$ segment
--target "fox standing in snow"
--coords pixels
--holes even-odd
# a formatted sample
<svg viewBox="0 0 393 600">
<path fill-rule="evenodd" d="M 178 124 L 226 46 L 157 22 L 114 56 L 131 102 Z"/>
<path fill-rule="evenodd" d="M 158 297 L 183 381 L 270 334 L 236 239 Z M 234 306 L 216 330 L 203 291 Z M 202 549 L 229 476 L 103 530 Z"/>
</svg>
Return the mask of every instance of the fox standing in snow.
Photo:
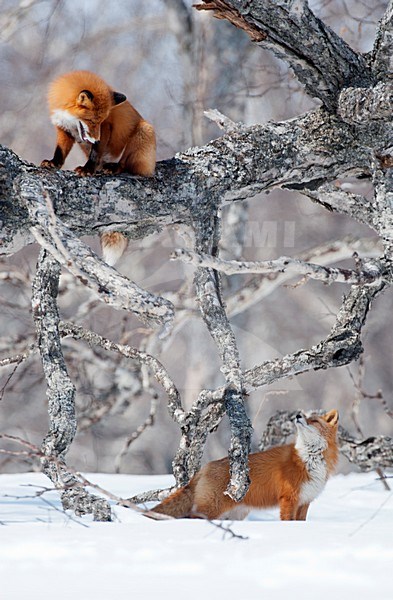
<svg viewBox="0 0 393 600">
<path fill-rule="evenodd" d="M 338 413 L 335 409 L 322 416 L 314 415 L 306 419 L 302 414 L 298 414 L 295 419 L 297 434 L 295 443 L 273 448 L 249 455 L 250 488 L 240 503 L 233 500 L 225 493 L 230 478 L 228 457 L 213 461 L 204 466 L 191 480 L 187 485 L 172 494 L 151 510 L 177 518 L 192 517 L 203 517 L 209 519 L 242 519 L 254 508 L 267 508 L 279 505 L 281 520 L 306 520 L 309 505 L 322 491 L 328 478 L 334 470 L 338 460 L 338 445 L 337 441 Z"/>
<path fill-rule="evenodd" d="M 77 167 L 75 171 L 80 176 L 94 175 L 98 170 L 110 174 L 126 172 L 136 175 L 149 176 L 154 174 L 156 159 L 156 142 L 154 129 L 135 109 L 126 99 L 125 95 L 114 91 L 106 82 L 92 72 L 86 71 L 75 71 L 64 74 L 50 84 L 48 97 L 51 119 L 56 128 L 57 136 L 55 152 L 52 159 L 42 161 L 41 166 L 48 168 L 61 168 L 74 143 L 78 143 L 88 159 L 85 165 Z M 101 236 L 104 259 L 107 263 L 113 265 L 123 253 L 127 244 L 125 238 L 121 233 L 109 232 Z"/>
</svg>

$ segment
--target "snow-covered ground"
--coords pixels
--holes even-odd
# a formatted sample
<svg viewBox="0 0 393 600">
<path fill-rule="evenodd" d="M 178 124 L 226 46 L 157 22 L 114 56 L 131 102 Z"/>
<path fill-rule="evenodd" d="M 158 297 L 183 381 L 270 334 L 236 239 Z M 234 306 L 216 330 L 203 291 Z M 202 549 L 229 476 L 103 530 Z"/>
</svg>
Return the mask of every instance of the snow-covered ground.
<svg viewBox="0 0 393 600">
<path fill-rule="evenodd" d="M 207 522 L 196 520 L 152 521 L 131 510 L 117 507 L 115 523 L 94 523 L 88 518 L 72 520 L 61 511 L 57 494 L 50 492 L 39 498 L 34 496 L 35 486 L 48 486 L 48 480 L 41 474 L 0 475 L 0 599 L 5 600 L 65 599 L 86 600 L 148 600 L 152 599 L 191 600 L 273 600 L 277 599 L 348 600 L 391 600 L 393 596 L 393 494 L 385 491 L 373 473 L 334 477 L 329 481 L 323 494 L 311 505 L 308 522 L 280 522 L 276 510 L 252 513 L 246 521 L 231 522 L 231 530 L 247 539 L 234 538 Z M 149 489 L 168 486 L 172 480 L 170 476 L 122 476 L 94 474 L 89 479 L 123 497 Z"/>
</svg>

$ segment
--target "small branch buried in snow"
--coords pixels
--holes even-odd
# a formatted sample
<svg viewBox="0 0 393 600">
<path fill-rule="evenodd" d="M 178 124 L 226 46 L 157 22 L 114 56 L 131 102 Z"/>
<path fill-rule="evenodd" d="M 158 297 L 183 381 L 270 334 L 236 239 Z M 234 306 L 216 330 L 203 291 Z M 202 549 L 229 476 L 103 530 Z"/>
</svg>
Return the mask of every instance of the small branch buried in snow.
<svg viewBox="0 0 393 600">
<path fill-rule="evenodd" d="M 141 508 L 136 504 L 154 500 L 161 500 L 174 490 L 174 487 L 167 490 L 158 490 L 145 493 L 130 499 L 124 499 L 111 492 L 99 485 L 92 482 L 79 472 L 71 467 L 68 467 L 69 472 L 74 476 L 77 481 L 76 485 L 93 489 L 118 505 L 135 511 L 154 520 L 173 520 L 173 517 Z M 21 445 L 27 450 L 14 451 L 0 448 L 0 454 L 6 454 L 14 456 L 20 456 L 41 459 L 44 457 L 42 450 L 32 443 L 17 436 L 0 433 L 0 439 Z M 204 518 L 209 524 L 224 532 L 224 539 L 227 534 L 232 538 L 242 539 L 243 540 L 249 538 L 235 533 L 230 526 Z M 54 490 L 50 488 L 42 488 L 39 492 L 35 493 L 34 497 L 41 496 L 45 493 Z M 55 456 L 45 456 L 45 458 L 57 463 L 61 466 L 61 461 Z M 71 489 L 68 485 L 64 490 Z M 85 525 L 79 521 L 76 521 L 80 524 Z"/>
<path fill-rule="evenodd" d="M 105 496 L 119 505 L 133 510 L 147 516 L 151 515 L 155 520 L 168 520 L 173 518 L 156 513 L 152 513 L 148 510 L 142 509 L 129 500 L 120 497 L 92 482 L 79 472 L 71 467 L 67 467 L 68 472 L 73 476 L 73 482 L 70 484 L 64 484 L 63 487 L 56 486 L 56 489 L 63 489 L 65 493 L 74 489 L 80 494 L 82 488 L 84 493 L 105 503 L 104 498 L 99 498 L 87 493 L 83 488 L 91 488 Z M 17 436 L 0 433 L 0 439 L 19 444 L 26 448 L 26 450 L 20 451 L 14 451 L 0 448 L 0 454 L 9 454 L 13 456 L 20 456 L 34 458 L 41 460 L 46 460 L 50 461 L 60 469 L 64 466 L 63 462 L 55 455 L 47 455 L 37 446 Z"/>
</svg>

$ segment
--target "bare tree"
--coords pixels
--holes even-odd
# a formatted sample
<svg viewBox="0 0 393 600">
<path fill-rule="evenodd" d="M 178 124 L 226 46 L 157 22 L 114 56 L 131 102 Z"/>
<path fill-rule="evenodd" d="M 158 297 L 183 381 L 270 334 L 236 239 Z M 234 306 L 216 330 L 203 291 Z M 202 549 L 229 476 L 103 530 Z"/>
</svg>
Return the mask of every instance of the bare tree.
<svg viewBox="0 0 393 600">
<path fill-rule="evenodd" d="M 393 1 L 389 2 L 378 28 L 372 53 L 365 55 L 355 51 L 311 11 L 306 0 L 206 0 L 195 8 L 226 20 L 247 33 L 256 46 L 264 47 L 286 62 L 309 95 L 321 106 L 290 120 L 246 127 L 216 112 L 208 114 L 226 133 L 212 142 L 188 150 L 158 164 L 156 177 L 149 179 L 101 176 L 80 180 L 67 171 L 49 173 L 24 162 L 4 146 L 0 150 L 1 253 L 10 255 L 36 240 L 41 246 L 33 287 L 33 314 L 37 336 L 3 364 L 21 364 L 36 348 L 40 353 L 48 391 L 50 429 L 43 443 L 43 469 L 62 492 L 63 504 L 81 512 L 92 511 L 97 519 L 108 519 L 108 507 L 82 491 L 65 465 L 65 456 L 76 434 L 75 391 L 62 354 L 61 336 L 70 336 L 138 360 L 144 388 L 151 391 L 151 373 L 167 395 L 169 412 L 182 433 L 173 468 L 177 485 L 184 485 L 199 467 L 206 439 L 227 413 L 231 434 L 230 449 L 231 480 L 227 492 L 236 500 L 242 499 L 248 488 L 247 460 L 252 430 L 245 406 L 248 395 L 256 389 L 302 373 L 350 364 L 362 354 L 362 331 L 373 301 L 392 284 L 393 217 L 392 138 L 391 118 Z M 317 248 L 312 256 L 283 257 L 267 262 L 223 261 L 219 256 L 222 229 L 221 208 L 276 189 L 296 190 L 329 211 L 344 215 L 370 228 L 378 238 L 365 249 L 361 242 L 337 241 L 335 249 Z M 253 304 L 249 297 L 260 298 L 265 285 L 279 284 L 289 271 L 327 283 L 340 282 L 349 286 L 329 334 L 320 342 L 246 370 L 242 369 L 239 348 L 227 314 Z M 195 303 L 184 290 L 158 295 L 145 290 L 102 262 L 79 237 L 111 230 L 123 231 L 130 239 L 140 239 L 175 224 L 188 245 L 173 256 L 195 264 Z M 215 389 L 201 389 L 190 408 L 185 408 L 176 385 L 156 356 L 182 321 L 194 314 L 197 307 L 216 348 L 225 382 Z M 113 343 L 60 321 L 57 304 L 61 265 L 97 299 L 119 310 L 133 313 L 153 334 L 148 336 L 145 350 Z M 262 273 L 232 297 L 224 298 L 221 273 Z M 338 255 L 349 257 L 358 244 L 359 251 L 351 268 L 326 267 L 313 263 L 313 256 L 329 254 L 328 264 Z M 355 184 L 348 190 L 347 178 L 366 178 L 372 185 L 372 197 L 358 192 Z M 377 443 L 383 449 L 384 466 L 391 465 L 391 438 L 380 438 Z M 233 227 L 235 243 L 245 215 L 225 221 L 225 229 Z M 356 456 L 356 443 L 351 444 L 351 457 Z"/>
</svg>

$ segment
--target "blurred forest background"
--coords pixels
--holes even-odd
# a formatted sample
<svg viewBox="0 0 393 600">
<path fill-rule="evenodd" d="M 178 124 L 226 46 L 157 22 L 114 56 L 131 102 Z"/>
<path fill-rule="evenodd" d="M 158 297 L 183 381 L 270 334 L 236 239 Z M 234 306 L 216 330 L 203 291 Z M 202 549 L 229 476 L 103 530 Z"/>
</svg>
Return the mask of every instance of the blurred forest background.
<svg viewBox="0 0 393 600">
<path fill-rule="evenodd" d="M 0 143 L 13 149 L 20 157 L 35 164 L 53 156 L 55 133 L 49 119 L 46 98 L 48 83 L 59 74 L 74 69 L 89 69 L 99 74 L 127 98 L 157 130 L 159 161 L 195 145 L 200 145 L 221 134 L 216 125 L 206 118 L 203 111 L 214 107 L 234 120 L 248 124 L 292 118 L 318 105 L 305 94 L 290 70 L 270 53 L 254 46 L 245 33 L 192 8 L 192 0 L 77 0 L 0 0 Z M 181 434 L 166 412 L 166 398 L 150 388 L 136 364 L 67 338 L 63 346 L 70 375 L 77 387 L 79 429 L 67 462 L 80 470 L 133 473 L 168 473 Z M 270 415 L 277 409 L 339 408 L 343 425 L 355 434 L 359 427 L 364 435 L 391 433 L 391 426 L 379 399 L 363 397 L 362 390 L 373 396 L 380 389 L 386 402 L 391 405 L 392 373 L 391 333 L 393 322 L 392 297 L 387 293 L 376 300 L 363 333 L 364 364 L 309 373 L 253 393 L 248 400 L 248 410 L 254 426 L 254 448 Z M 223 277 L 223 285 L 244 368 L 312 345 L 327 335 L 346 287 L 338 283 L 328 287 L 314 280 L 298 286 L 299 278 L 255 297 L 251 305 L 242 308 L 238 291 L 252 283 L 253 276 Z M 159 357 L 180 389 L 185 407 L 189 407 L 202 388 L 215 388 L 223 383 L 218 356 L 193 302 L 193 267 L 169 261 L 170 252 L 183 244 L 174 227 L 138 242 L 132 242 L 117 268 L 142 287 L 169 297 L 180 290 L 185 319 L 180 319 L 170 340 L 160 348 Z M 333 214 L 295 192 L 275 191 L 223 210 L 222 257 L 261 260 L 299 254 L 333 240 L 372 238 L 372 232 L 348 218 Z M 0 370 L 0 430 L 39 443 L 47 432 L 45 384 L 38 354 L 19 366 Z M 39 246 L 33 245 L 12 257 L 0 259 L 0 357 L 14 354 L 35 340 L 30 304 L 30 288 Z M 128 343 L 155 353 L 157 343 L 134 318 L 93 301 L 88 292 L 65 273 L 62 280 L 60 299 L 61 317 L 81 324 L 117 342 Z M 357 51 L 369 52 L 385 0 L 313 0 L 310 7 Z M 225 419 L 207 444 L 205 460 L 225 455 L 230 437 Z M 0 471 L 26 470 L 27 465 L 9 457 L 0 459 Z M 82 153 L 75 147 L 65 165 L 69 170 L 83 163 Z M 154 418 L 155 424 L 140 435 L 132 433 L 148 418 Z M 226 234 L 228 222 L 241 229 L 235 239 Z M 97 238 L 87 240 L 99 254 Z"/>
</svg>

